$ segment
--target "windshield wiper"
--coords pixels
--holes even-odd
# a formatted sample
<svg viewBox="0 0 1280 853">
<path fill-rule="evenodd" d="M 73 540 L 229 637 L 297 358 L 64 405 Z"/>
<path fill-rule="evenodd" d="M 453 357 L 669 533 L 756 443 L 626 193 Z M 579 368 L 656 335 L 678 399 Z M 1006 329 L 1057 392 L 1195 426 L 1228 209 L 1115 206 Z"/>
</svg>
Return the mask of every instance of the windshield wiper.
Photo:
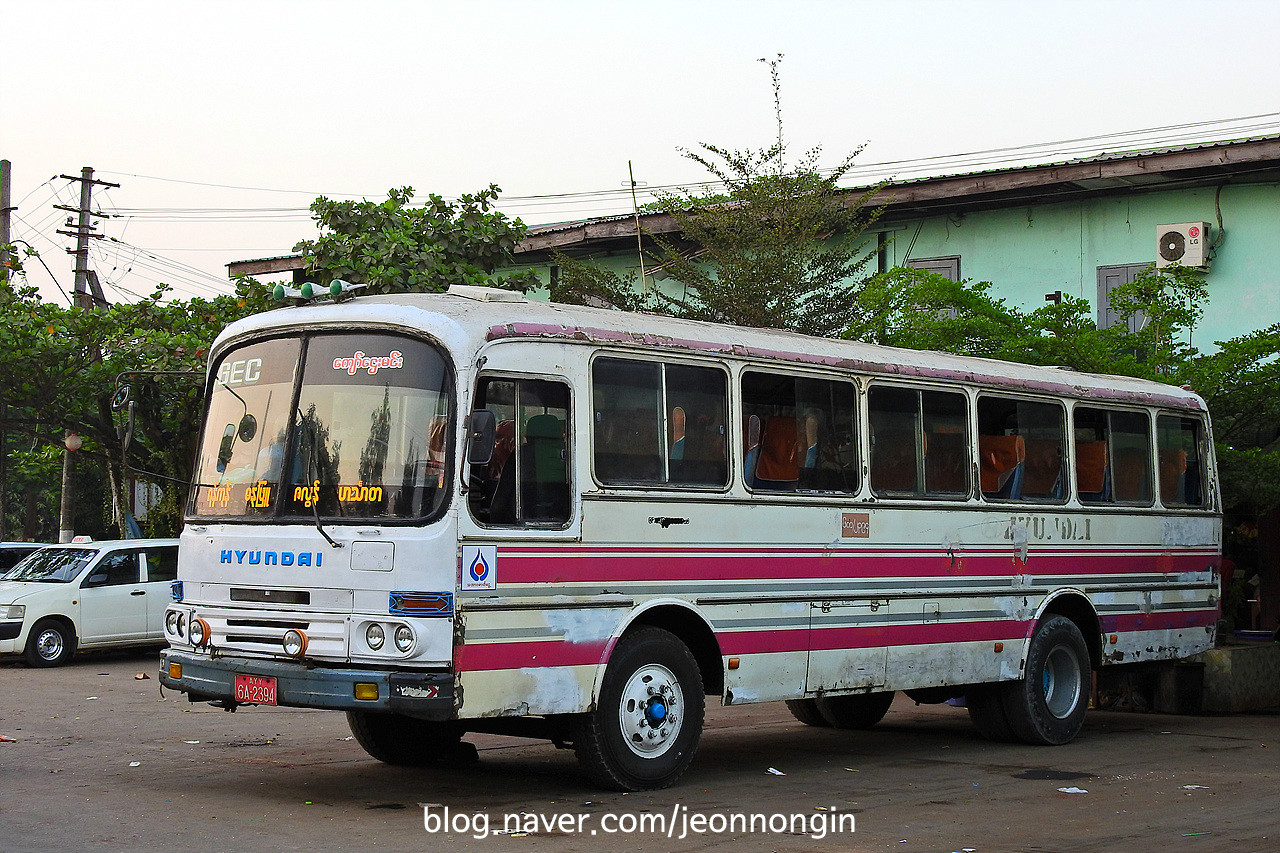
<svg viewBox="0 0 1280 853">
<path fill-rule="evenodd" d="M 316 529 L 325 540 L 334 548 L 340 548 L 344 545 L 332 538 L 323 527 L 319 513 L 319 464 L 316 458 L 318 454 L 318 443 L 316 439 L 314 424 L 299 409 L 297 413 L 300 417 L 300 423 L 302 427 L 302 438 L 309 443 L 308 459 L 311 478 L 316 484 L 316 494 L 311 506 Z"/>
</svg>

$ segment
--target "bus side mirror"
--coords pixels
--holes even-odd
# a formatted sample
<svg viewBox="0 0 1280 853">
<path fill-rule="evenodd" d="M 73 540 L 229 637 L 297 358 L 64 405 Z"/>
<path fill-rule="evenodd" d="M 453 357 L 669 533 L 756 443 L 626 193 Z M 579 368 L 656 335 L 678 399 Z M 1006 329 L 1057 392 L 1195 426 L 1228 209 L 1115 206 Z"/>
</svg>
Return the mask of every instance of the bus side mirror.
<svg viewBox="0 0 1280 853">
<path fill-rule="evenodd" d="M 468 417 L 466 422 L 467 436 L 467 454 L 468 462 L 473 465 L 483 465 L 489 462 L 493 454 L 496 438 L 496 419 L 493 413 L 486 409 L 474 410 Z"/>
</svg>

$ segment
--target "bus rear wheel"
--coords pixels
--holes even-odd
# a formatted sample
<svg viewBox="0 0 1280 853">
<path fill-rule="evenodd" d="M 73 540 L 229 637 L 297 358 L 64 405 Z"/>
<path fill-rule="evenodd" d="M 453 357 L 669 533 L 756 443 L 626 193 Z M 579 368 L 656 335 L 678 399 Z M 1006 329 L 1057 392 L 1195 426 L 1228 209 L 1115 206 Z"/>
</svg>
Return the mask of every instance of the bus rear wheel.
<svg viewBox="0 0 1280 853">
<path fill-rule="evenodd" d="M 601 787 L 623 791 L 649 790 L 669 787 L 682 775 L 692 761 L 701 733 L 705 709 L 702 677 L 692 653 L 673 633 L 646 625 L 624 635 L 618 643 L 607 666 L 596 707 L 579 718 L 573 744 L 579 761 L 590 780 Z"/>
<path fill-rule="evenodd" d="M 1002 684 L 1001 699 L 1010 730 L 1021 741 L 1032 744 L 1061 745 L 1074 739 L 1082 727 L 1088 703 L 1091 667 L 1088 649 L 1079 628 L 1068 618 L 1055 615 L 1046 619 L 1037 627 L 1029 646 L 1024 680 Z"/>
<path fill-rule="evenodd" d="M 869 729 L 881 721 L 886 714 L 893 701 L 894 691 L 876 693 L 819 697 L 815 700 L 817 709 L 828 725 L 842 729 Z"/>
<path fill-rule="evenodd" d="M 457 723 L 424 721 L 399 714 L 361 711 L 348 711 L 347 716 L 350 729 L 357 742 L 371 757 L 388 764 L 400 766 L 421 766 L 442 761 L 464 763 L 475 760 L 474 746 L 459 743 L 464 731 Z"/>
<path fill-rule="evenodd" d="M 830 723 L 823 717 L 818 708 L 816 699 L 806 698 L 785 701 L 786 706 L 794 718 L 805 725 L 815 727 L 832 727 Z"/>
</svg>

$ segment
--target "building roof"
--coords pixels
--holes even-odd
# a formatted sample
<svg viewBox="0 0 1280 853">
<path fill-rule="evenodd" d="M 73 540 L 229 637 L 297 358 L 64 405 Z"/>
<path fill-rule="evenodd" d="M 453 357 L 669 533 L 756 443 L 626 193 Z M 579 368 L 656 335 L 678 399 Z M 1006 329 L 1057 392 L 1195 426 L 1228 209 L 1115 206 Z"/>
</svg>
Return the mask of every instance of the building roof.
<svg viewBox="0 0 1280 853">
<path fill-rule="evenodd" d="M 886 205 L 881 223 L 1011 206 L 1053 203 L 1111 194 L 1239 182 L 1280 181 L 1280 134 L 1211 142 L 1109 152 L 1083 158 L 1055 162 L 888 181 L 872 198 L 870 203 Z M 626 214 L 532 227 L 513 251 L 518 261 L 536 264 L 552 250 L 599 249 L 634 246 L 637 234 L 637 216 Z M 234 262 L 228 265 L 230 275 L 254 275 L 293 271 L 303 268 L 300 254 Z M 640 213 L 640 228 L 646 234 L 669 234 L 679 230 L 673 218 L 664 213 Z M 864 186 L 848 188 L 850 202 L 878 181 L 870 180 Z"/>
</svg>

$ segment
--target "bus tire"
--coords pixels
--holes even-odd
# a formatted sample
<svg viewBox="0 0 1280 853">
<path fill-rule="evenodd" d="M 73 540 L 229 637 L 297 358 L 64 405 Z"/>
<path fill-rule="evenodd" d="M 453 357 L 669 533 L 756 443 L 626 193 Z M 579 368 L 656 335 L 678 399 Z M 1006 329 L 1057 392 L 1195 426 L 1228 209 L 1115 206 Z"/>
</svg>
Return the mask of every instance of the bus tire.
<svg viewBox="0 0 1280 853">
<path fill-rule="evenodd" d="M 881 721 L 893 702 L 894 691 L 874 693 L 818 697 L 815 701 L 817 709 L 827 724 L 836 728 L 861 730 L 869 729 Z"/>
<path fill-rule="evenodd" d="M 66 624 L 56 619 L 43 619 L 36 623 L 31 629 L 24 653 L 25 660 L 31 667 L 51 667 L 63 665 L 74 655 L 76 647 L 76 637 L 74 631 Z"/>
<path fill-rule="evenodd" d="M 965 702 L 971 720 L 983 738 L 996 742 L 1009 743 L 1017 740 L 1006 716 L 1002 700 L 1002 684 L 981 684 L 971 688 L 965 692 Z"/>
<path fill-rule="evenodd" d="M 1024 680 L 1005 683 L 1001 689 L 1003 704 L 1010 728 L 1017 739 L 1029 744 L 1060 745 L 1072 741 L 1081 729 L 1088 704 L 1091 669 L 1089 654 L 1084 638 L 1075 623 L 1063 616 L 1053 615 L 1044 620 L 1037 628 L 1029 646 Z"/>
<path fill-rule="evenodd" d="M 468 750 L 462 749 L 469 744 L 459 744 L 463 731 L 456 723 L 424 721 L 399 714 L 362 711 L 347 711 L 348 725 L 357 743 L 372 757 L 384 763 L 399 766 L 421 766 L 442 761 L 449 761 L 461 756 L 472 756 L 470 760 L 474 760 L 474 749 Z"/>
<path fill-rule="evenodd" d="M 816 700 L 811 698 L 789 700 L 785 701 L 786 706 L 794 718 L 805 725 L 815 727 L 830 727 L 831 725 L 822 715 L 818 709 Z"/>
<path fill-rule="evenodd" d="M 674 634 L 652 626 L 642 626 L 623 636 L 616 646 L 607 667 L 595 709 L 579 716 L 573 744 L 579 761 L 590 780 L 600 787 L 623 791 L 649 790 L 669 787 L 685 772 L 694 757 L 703 725 L 705 699 L 700 671 L 691 652 Z"/>
</svg>

